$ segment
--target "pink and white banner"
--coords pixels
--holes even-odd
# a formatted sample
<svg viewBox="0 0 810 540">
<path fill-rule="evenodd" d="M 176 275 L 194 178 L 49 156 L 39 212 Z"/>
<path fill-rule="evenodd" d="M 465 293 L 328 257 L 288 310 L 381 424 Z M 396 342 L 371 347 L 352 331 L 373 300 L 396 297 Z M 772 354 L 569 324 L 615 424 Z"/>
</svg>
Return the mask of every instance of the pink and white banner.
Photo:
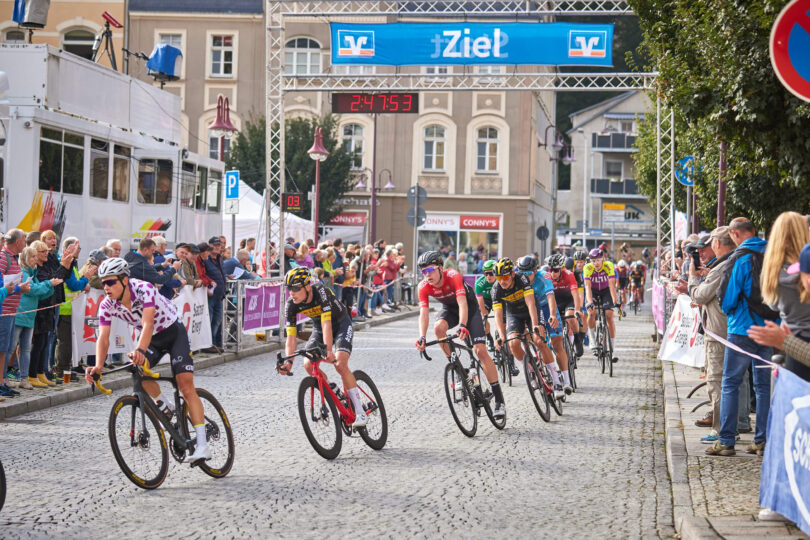
<svg viewBox="0 0 810 540">
<path fill-rule="evenodd" d="M 691 306 L 691 299 L 686 295 L 680 295 L 677 299 L 673 312 L 667 326 L 658 356 L 659 359 L 681 363 L 693 367 L 702 367 L 705 363 L 704 336 L 699 332 L 700 324 L 700 317 L 698 309 Z"/>
</svg>

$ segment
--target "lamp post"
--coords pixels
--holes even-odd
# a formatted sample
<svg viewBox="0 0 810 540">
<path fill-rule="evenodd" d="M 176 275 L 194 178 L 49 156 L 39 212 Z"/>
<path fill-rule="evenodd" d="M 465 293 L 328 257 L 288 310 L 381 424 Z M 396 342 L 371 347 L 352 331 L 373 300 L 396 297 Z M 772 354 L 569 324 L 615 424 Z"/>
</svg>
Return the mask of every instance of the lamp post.
<svg viewBox="0 0 810 540">
<path fill-rule="evenodd" d="M 316 126 L 313 145 L 308 151 L 309 156 L 316 162 L 315 186 L 314 215 L 314 242 L 317 247 L 319 236 L 319 228 L 318 224 L 319 218 L 320 175 L 320 163 L 328 157 L 328 153 L 323 144 L 322 128 Z"/>
<path fill-rule="evenodd" d="M 553 124 L 546 127 L 544 135 L 545 141 L 537 145 L 541 147 L 550 147 L 552 151 L 552 155 L 549 160 L 553 162 L 552 169 L 552 207 L 551 211 L 552 215 L 552 224 L 550 237 L 552 241 L 552 251 L 556 241 L 556 228 L 557 186 L 559 179 L 559 161 L 567 165 L 575 162 L 572 145 L 564 140 L 561 132 Z M 551 129 L 554 136 L 554 142 L 549 145 L 548 130 Z M 566 154 L 561 159 L 559 156 L 560 150 L 567 148 Z"/>
<path fill-rule="evenodd" d="M 213 123 L 208 127 L 219 140 L 219 149 L 218 156 L 220 161 L 224 161 L 225 157 L 224 141 L 227 134 L 238 131 L 229 118 L 229 99 L 220 94 L 217 100 L 217 108 L 216 117 Z M 235 220 L 235 214 L 232 214 L 232 245 L 236 247 Z"/>
</svg>

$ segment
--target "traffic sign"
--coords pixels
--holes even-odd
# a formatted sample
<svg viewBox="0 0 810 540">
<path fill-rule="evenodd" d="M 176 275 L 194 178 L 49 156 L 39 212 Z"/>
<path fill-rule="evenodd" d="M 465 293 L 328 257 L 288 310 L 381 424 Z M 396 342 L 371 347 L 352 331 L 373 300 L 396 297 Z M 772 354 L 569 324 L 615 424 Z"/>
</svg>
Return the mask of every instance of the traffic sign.
<svg viewBox="0 0 810 540">
<path fill-rule="evenodd" d="M 544 241 L 548 239 L 550 233 L 548 227 L 544 226 L 546 225 L 542 225 L 536 230 L 536 235 L 539 240 Z"/>
<path fill-rule="evenodd" d="M 807 53 L 810 49 L 810 0 L 792 0 L 782 10 L 777 17 L 771 31 L 770 42 L 770 57 L 773 68 L 781 83 L 794 95 L 805 101 L 810 101 L 810 57 Z"/>
<path fill-rule="evenodd" d="M 689 187 L 694 186 L 695 183 L 694 178 L 694 164 L 695 160 L 693 156 L 687 156 L 678 161 L 678 166 L 675 170 L 676 179 L 682 184 Z"/>
<path fill-rule="evenodd" d="M 602 203 L 602 223 L 621 223 L 625 222 L 626 205 L 618 203 Z"/>
<path fill-rule="evenodd" d="M 418 205 L 421 206 L 424 204 L 427 198 L 427 193 L 425 189 L 420 186 L 413 186 L 408 189 L 407 194 L 407 200 L 411 205 L 415 205 L 415 201 L 417 189 L 418 189 Z"/>
<path fill-rule="evenodd" d="M 604 232 L 600 229 L 592 229 L 589 231 L 589 235 L 594 236 L 601 236 L 603 233 Z"/>
<path fill-rule="evenodd" d="M 240 172 L 237 170 L 230 171 L 225 171 L 225 185 L 226 189 L 225 198 L 228 199 L 239 199 L 239 188 Z"/>
<path fill-rule="evenodd" d="M 424 209 L 420 207 L 418 210 L 418 227 L 424 224 L 426 220 L 426 213 Z M 409 208 L 406 218 L 408 224 L 414 227 L 414 218 L 415 208 Z"/>
</svg>

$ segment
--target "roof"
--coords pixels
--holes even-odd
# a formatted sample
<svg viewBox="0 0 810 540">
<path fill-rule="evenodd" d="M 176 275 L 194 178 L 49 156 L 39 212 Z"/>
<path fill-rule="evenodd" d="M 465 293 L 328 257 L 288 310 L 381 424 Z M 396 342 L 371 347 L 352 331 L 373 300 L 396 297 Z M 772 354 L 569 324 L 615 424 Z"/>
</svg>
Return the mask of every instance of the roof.
<svg viewBox="0 0 810 540">
<path fill-rule="evenodd" d="M 625 100 L 638 93 L 638 90 L 632 90 L 595 104 L 575 112 L 569 114 L 569 118 L 572 118 L 585 112 L 595 109 L 599 109 L 597 112 L 582 122 L 574 126 L 565 133 L 570 135 L 582 126 L 590 122 L 596 118 L 603 115 Z"/>
<path fill-rule="evenodd" d="M 221 0 L 130 0 L 128 8 L 132 11 L 175 12 L 187 12 L 208 13 L 263 14 L 263 0 L 229 0 L 225 2 Z"/>
</svg>

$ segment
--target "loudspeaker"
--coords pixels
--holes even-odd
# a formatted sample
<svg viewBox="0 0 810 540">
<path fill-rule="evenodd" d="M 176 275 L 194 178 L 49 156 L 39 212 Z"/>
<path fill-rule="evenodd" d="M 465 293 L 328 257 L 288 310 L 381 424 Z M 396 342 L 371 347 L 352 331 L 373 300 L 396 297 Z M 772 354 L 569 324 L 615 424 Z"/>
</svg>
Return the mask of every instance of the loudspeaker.
<svg viewBox="0 0 810 540">
<path fill-rule="evenodd" d="M 50 0 L 14 0 L 13 21 L 26 28 L 42 28 L 46 26 L 47 22 L 47 17 L 50 5 Z"/>
</svg>

